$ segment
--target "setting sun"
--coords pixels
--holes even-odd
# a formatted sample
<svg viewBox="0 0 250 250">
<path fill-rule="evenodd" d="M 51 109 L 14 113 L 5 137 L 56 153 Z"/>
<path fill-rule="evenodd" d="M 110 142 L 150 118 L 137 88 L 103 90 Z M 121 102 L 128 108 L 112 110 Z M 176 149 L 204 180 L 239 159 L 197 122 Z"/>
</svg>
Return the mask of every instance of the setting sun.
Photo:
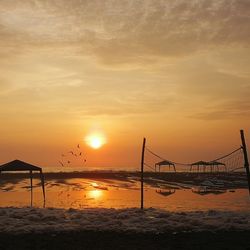
<svg viewBox="0 0 250 250">
<path fill-rule="evenodd" d="M 95 134 L 90 134 L 92 135 L 88 135 L 85 139 L 85 140 L 87 144 L 88 145 L 94 149 L 98 149 L 102 147 L 106 142 L 106 140 L 104 136 L 103 135 Z"/>
<path fill-rule="evenodd" d="M 250 250 L 250 75 L 250 0 L 35 0 L 0 0 L 0 179 L 0 250 L 55 249 L 130 249 L 170 249 L 175 250 L 207 249 Z"/>
</svg>

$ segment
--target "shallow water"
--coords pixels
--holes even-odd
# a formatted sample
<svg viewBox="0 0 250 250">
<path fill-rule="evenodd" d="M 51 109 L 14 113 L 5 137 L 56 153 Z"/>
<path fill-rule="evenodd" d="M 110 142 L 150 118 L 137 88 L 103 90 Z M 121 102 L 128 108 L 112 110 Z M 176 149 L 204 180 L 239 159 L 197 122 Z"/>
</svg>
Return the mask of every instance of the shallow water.
<svg viewBox="0 0 250 250">
<path fill-rule="evenodd" d="M 140 183 L 133 179 L 125 181 L 110 179 L 95 180 L 91 179 L 75 178 L 73 179 L 65 179 L 51 180 L 46 182 L 46 207 L 67 208 L 88 208 L 92 207 L 115 208 L 140 207 Z M 171 211 L 183 211 L 206 210 L 212 209 L 217 210 L 246 211 L 250 211 L 250 201 L 247 189 L 240 189 L 228 190 L 223 193 L 215 194 L 208 194 L 202 195 L 194 193 L 192 189 L 182 189 L 170 190 L 174 193 L 164 195 L 164 191 L 169 191 L 169 189 L 160 189 L 149 185 L 145 185 L 144 201 L 145 207 L 151 207 L 163 209 Z M 0 207 L 14 206 L 17 207 L 26 206 L 30 206 L 31 196 L 28 178 L 17 182 L 7 183 L 1 187 L 0 194 Z M 39 181 L 35 179 L 33 193 L 33 206 L 39 207 L 43 207 L 43 200 L 42 193 Z"/>
</svg>

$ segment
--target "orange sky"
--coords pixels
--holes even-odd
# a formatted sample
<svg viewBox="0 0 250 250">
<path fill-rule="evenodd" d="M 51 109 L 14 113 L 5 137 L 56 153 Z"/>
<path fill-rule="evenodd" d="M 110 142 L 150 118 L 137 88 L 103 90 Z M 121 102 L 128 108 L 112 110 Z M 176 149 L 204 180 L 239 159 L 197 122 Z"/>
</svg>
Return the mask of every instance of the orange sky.
<svg viewBox="0 0 250 250">
<path fill-rule="evenodd" d="M 235 0 L 178 0 L 174 1 L 166 0 L 98 1 L 62 0 L 56 2 L 47 0 L 1 0 L 0 5 L 0 128 L 0 163 L 17 158 L 44 166 L 57 166 L 62 152 L 68 152 L 80 142 L 86 156 L 88 167 L 117 167 L 130 168 L 139 167 L 140 149 L 143 136 L 148 137 L 148 146 L 170 160 L 181 161 L 208 160 L 240 146 L 239 129 L 245 128 L 250 146 L 250 46 L 250 2 Z M 100 150 L 94 150 L 85 145 L 84 137 L 95 130 L 100 130 L 106 135 L 107 143 Z"/>
</svg>

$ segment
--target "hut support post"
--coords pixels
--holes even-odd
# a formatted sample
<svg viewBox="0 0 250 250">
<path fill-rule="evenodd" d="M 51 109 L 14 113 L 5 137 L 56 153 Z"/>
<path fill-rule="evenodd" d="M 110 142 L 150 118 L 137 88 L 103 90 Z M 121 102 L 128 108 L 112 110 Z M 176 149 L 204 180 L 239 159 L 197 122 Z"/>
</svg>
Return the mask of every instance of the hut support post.
<svg viewBox="0 0 250 250">
<path fill-rule="evenodd" d="M 144 138 L 143 141 L 142 149 L 141 162 L 141 210 L 145 209 L 144 208 L 144 191 L 143 187 L 144 183 L 144 158 L 145 148 L 146 142 L 146 138 Z"/>
<path fill-rule="evenodd" d="M 244 160 L 245 164 L 244 164 L 246 171 L 248 184 L 249 194 L 250 197 L 250 175 L 249 164 L 247 150 L 246 142 L 245 141 L 244 130 L 240 130 L 241 137 L 242 143 L 242 147 L 244 156 Z"/>
</svg>

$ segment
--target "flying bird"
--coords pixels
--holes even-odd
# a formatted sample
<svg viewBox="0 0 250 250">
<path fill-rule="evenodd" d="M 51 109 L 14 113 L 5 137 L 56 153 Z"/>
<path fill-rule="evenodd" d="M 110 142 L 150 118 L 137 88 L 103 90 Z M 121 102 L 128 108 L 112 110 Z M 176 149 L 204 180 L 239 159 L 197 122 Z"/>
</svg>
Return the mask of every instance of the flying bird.
<svg viewBox="0 0 250 250">
<path fill-rule="evenodd" d="M 64 166 L 63 162 L 59 161 L 59 163 L 62 165 L 60 166 Z"/>
<path fill-rule="evenodd" d="M 78 144 L 77 147 L 80 148 L 80 144 Z"/>
<path fill-rule="evenodd" d="M 70 161 L 66 162 L 69 164 L 70 164 Z"/>
<path fill-rule="evenodd" d="M 82 154 L 82 152 L 80 152 L 79 155 L 80 157 Z"/>
</svg>

